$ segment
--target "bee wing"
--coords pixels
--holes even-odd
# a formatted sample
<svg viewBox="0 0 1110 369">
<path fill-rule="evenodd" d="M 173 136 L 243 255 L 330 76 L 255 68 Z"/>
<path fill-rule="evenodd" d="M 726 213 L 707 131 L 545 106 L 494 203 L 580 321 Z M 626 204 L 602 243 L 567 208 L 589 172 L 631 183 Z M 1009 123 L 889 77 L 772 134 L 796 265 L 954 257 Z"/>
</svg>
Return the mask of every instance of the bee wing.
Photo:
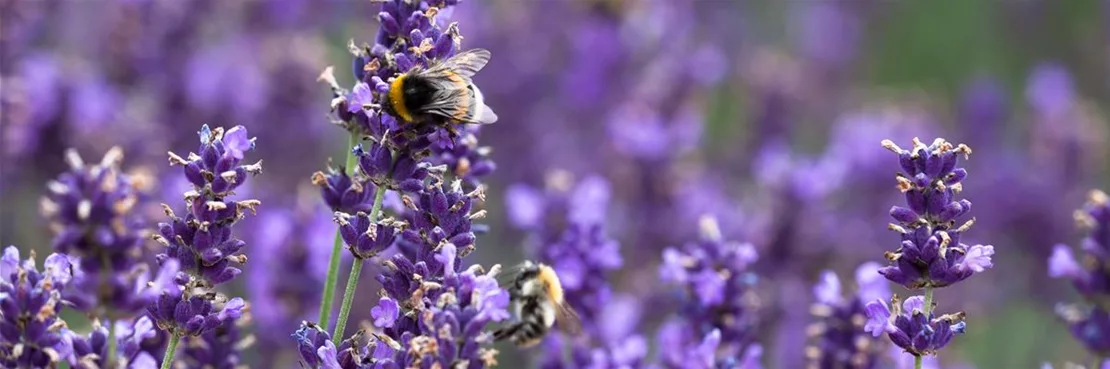
<svg viewBox="0 0 1110 369">
<path fill-rule="evenodd" d="M 471 49 L 458 53 L 451 57 L 433 65 L 420 73 L 433 78 L 451 73 L 456 73 L 468 79 L 471 78 L 487 64 L 490 59 L 490 51 L 483 49 Z"/>
<path fill-rule="evenodd" d="M 447 118 L 455 122 L 462 123 L 489 124 L 496 122 L 498 118 L 491 108 L 485 105 L 481 92 L 474 86 L 468 82 L 461 84 L 457 75 L 453 75 L 451 79 L 430 79 L 437 90 L 430 103 L 420 109 L 424 112 Z"/>
<path fill-rule="evenodd" d="M 582 329 L 582 324 L 579 315 L 565 302 L 556 306 L 556 324 L 561 331 L 573 336 L 581 333 Z"/>
</svg>

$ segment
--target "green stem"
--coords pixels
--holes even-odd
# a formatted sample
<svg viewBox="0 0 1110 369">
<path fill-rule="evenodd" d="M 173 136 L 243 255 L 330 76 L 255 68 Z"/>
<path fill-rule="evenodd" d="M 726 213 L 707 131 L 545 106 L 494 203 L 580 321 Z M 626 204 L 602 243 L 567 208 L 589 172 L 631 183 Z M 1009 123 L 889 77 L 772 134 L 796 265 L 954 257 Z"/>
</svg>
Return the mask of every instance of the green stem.
<svg viewBox="0 0 1110 369">
<path fill-rule="evenodd" d="M 170 338 L 165 355 L 163 361 L 161 365 L 161 369 L 170 369 L 172 366 L 173 359 L 180 339 L 180 335 L 176 333 L 173 333 Z"/>
<path fill-rule="evenodd" d="M 924 312 L 927 316 L 932 311 L 933 305 L 933 287 L 925 287 L 924 304 Z"/>
<path fill-rule="evenodd" d="M 338 282 L 338 277 L 343 243 L 340 231 L 337 228 L 327 274 L 317 323 L 326 327 L 329 323 L 330 316 L 333 305 L 335 292 Z M 353 176 L 355 172 L 356 160 L 353 150 L 360 140 L 359 134 L 353 132 L 349 137 L 345 165 L 345 171 L 348 176 Z"/>
<path fill-rule="evenodd" d="M 114 322 L 109 317 L 108 338 L 108 343 L 107 356 L 105 359 L 105 363 L 107 368 L 115 368 L 114 364 L 117 360 L 116 355 L 117 350 L 116 329 Z"/>
<path fill-rule="evenodd" d="M 1102 356 L 1096 355 L 1093 360 L 1090 369 L 1098 369 L 1102 368 L 1102 364 L 1104 360 Z"/>
<path fill-rule="evenodd" d="M 359 279 L 359 276 L 363 267 L 364 261 L 360 259 L 355 259 L 352 267 L 345 290 L 343 299 L 333 336 L 333 340 L 341 341 L 343 336 L 344 331 Z M 374 202 L 369 215 L 370 222 L 376 221 L 380 212 L 386 189 L 385 186 L 378 186 L 375 195 Z"/>
<path fill-rule="evenodd" d="M 364 264 L 364 260 L 360 259 L 356 259 L 350 272 L 345 291 L 342 305 L 341 305 L 336 326 L 332 337 L 340 337 L 336 340 L 342 340 L 345 327 L 350 311 L 351 306 L 355 293 L 360 274 Z"/>
<path fill-rule="evenodd" d="M 105 309 L 108 310 L 104 313 L 108 326 L 108 341 L 107 356 L 104 361 L 106 368 L 114 368 L 118 344 L 116 338 L 117 333 L 111 309 Z M 112 265 L 111 260 L 107 254 L 103 254 L 101 258 L 102 265 L 101 274 L 101 281 L 108 281 L 111 277 Z M 102 300 L 106 300 L 108 295 L 111 294 L 111 286 L 106 283 L 102 283 L 100 289 Z"/>
<path fill-rule="evenodd" d="M 924 294 L 924 304 L 923 309 L 926 316 L 932 311 L 933 303 L 933 292 L 934 292 L 932 287 L 926 287 Z M 923 356 L 915 356 L 914 361 L 914 369 L 922 369 L 923 363 Z"/>
</svg>

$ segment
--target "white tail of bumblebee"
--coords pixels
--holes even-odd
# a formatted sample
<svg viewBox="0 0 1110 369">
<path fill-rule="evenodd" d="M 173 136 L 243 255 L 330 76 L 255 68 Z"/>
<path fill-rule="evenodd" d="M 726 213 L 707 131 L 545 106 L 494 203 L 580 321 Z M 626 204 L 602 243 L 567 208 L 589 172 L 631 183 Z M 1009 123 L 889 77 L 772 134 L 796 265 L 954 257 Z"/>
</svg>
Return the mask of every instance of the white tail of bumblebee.
<svg viewBox="0 0 1110 369">
<path fill-rule="evenodd" d="M 484 96 L 477 86 L 473 86 L 475 101 L 475 109 L 474 116 L 476 121 L 482 124 L 490 124 L 495 122 L 498 120 L 498 116 L 494 113 L 492 109 L 484 103 Z"/>
</svg>

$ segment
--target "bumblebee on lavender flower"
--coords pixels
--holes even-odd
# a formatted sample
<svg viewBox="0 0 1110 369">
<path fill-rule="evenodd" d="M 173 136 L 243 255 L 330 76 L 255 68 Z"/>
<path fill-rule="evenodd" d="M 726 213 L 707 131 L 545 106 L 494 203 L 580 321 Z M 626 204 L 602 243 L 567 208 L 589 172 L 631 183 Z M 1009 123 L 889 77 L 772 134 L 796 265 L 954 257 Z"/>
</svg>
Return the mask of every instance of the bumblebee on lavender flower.
<svg viewBox="0 0 1110 369">
<path fill-rule="evenodd" d="M 498 341 L 508 339 L 519 347 L 526 348 L 537 344 L 551 329 L 557 323 L 560 330 L 573 335 L 581 332 L 581 323 L 577 313 L 565 302 L 563 289 L 553 267 L 526 260 L 520 267 L 520 271 L 508 289 L 510 294 L 513 312 L 516 318 L 515 322 L 496 330 L 493 337 Z"/>
<path fill-rule="evenodd" d="M 425 68 L 417 66 L 391 80 L 388 96 L 383 101 L 382 108 L 388 113 L 408 123 L 425 122 L 432 118 L 445 119 L 448 123 L 461 124 L 469 123 L 488 124 L 496 122 L 498 117 L 485 103 L 483 95 L 470 79 L 487 64 L 490 58 L 489 50 L 482 49 L 469 49 Z"/>
</svg>

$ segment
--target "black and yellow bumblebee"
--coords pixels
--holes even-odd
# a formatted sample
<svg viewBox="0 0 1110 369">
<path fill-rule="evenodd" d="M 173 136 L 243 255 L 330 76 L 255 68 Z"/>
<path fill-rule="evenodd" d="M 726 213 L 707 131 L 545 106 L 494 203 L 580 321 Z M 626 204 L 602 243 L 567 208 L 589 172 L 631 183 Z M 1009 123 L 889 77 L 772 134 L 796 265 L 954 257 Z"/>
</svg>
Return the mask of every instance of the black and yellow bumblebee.
<svg viewBox="0 0 1110 369">
<path fill-rule="evenodd" d="M 418 66 L 394 78 L 390 83 L 389 93 L 382 106 L 385 111 L 407 123 L 436 122 L 444 122 L 458 124 L 472 123 L 487 124 L 496 122 L 498 117 L 485 103 L 482 92 L 473 83 L 471 78 L 487 64 L 490 58 L 490 51 L 483 49 L 469 49 L 425 68 Z"/>
<path fill-rule="evenodd" d="M 494 336 L 495 341 L 508 340 L 522 348 L 534 346 L 542 340 L 557 324 L 560 331 L 573 335 L 581 333 L 581 322 L 578 315 L 565 300 L 564 290 L 558 277 L 553 268 L 545 264 L 526 261 L 520 267 L 519 273 L 508 288 L 515 321 L 495 331 Z"/>
</svg>

